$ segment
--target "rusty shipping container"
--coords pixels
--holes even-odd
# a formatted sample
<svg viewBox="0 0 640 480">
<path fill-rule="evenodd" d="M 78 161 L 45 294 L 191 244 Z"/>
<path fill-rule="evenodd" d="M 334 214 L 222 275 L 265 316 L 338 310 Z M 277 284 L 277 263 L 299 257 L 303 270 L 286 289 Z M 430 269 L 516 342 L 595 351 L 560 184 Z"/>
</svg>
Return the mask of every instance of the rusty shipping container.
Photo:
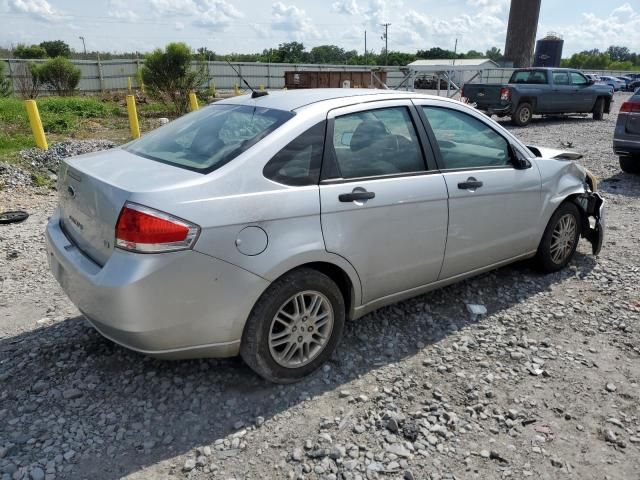
<svg viewBox="0 0 640 480">
<path fill-rule="evenodd" d="M 285 85 L 287 89 L 320 88 L 342 88 L 347 80 L 349 88 L 382 88 L 382 84 L 386 83 L 388 74 L 384 71 L 285 71 Z"/>
</svg>

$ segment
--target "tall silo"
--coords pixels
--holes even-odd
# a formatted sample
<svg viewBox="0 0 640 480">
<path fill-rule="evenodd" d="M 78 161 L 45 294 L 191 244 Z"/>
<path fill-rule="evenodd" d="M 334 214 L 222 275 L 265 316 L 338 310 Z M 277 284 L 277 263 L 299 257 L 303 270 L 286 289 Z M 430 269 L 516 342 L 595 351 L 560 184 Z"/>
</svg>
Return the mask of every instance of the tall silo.
<svg viewBox="0 0 640 480">
<path fill-rule="evenodd" d="M 533 56 L 535 39 L 537 30 L 541 0 L 511 0 L 511 2 L 505 48 L 504 60 L 517 68 L 523 68 L 531 66 Z"/>
<path fill-rule="evenodd" d="M 559 67 L 561 60 L 564 40 L 557 34 L 551 32 L 545 37 L 537 41 L 534 58 L 534 67 Z"/>
</svg>

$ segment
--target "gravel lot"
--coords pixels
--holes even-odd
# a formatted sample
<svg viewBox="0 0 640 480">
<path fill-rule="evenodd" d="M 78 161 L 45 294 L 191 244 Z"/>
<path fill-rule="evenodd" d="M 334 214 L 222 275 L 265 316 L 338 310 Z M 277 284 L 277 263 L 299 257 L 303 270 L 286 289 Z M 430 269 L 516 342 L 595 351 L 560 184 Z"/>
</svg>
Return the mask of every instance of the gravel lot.
<svg viewBox="0 0 640 480">
<path fill-rule="evenodd" d="M 5 479 L 85 478 L 90 479 L 143 478 L 474 479 L 503 478 L 636 479 L 640 468 L 640 228 L 640 177 L 622 173 L 610 146 L 616 113 L 597 123 L 589 118 L 541 119 L 515 132 L 529 143 L 561 148 L 564 141 L 586 155 L 582 162 L 600 178 L 600 188 L 607 201 L 607 242 L 599 259 L 591 256 L 584 240 L 569 269 L 544 277 L 520 263 L 380 310 L 348 325 L 338 353 L 321 371 L 296 385 L 278 386 L 261 381 L 239 359 L 163 362 L 132 353 L 109 342 L 86 325 L 47 271 L 42 232 L 56 201 L 55 193 L 8 183 L 0 193 L 0 210 L 24 208 L 32 214 L 25 223 L 0 227 L 0 478 Z M 476 319 L 467 312 L 466 303 L 484 304 L 489 313 Z M 628 94 L 616 94 L 615 112 Z"/>
</svg>

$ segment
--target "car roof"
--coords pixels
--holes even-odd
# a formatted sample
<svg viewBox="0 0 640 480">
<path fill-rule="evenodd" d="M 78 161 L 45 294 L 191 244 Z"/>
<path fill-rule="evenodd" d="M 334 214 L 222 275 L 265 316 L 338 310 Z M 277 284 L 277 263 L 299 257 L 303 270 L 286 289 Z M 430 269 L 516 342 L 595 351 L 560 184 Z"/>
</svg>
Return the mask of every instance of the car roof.
<svg viewBox="0 0 640 480">
<path fill-rule="evenodd" d="M 342 88 L 324 88 L 318 89 L 273 90 L 267 95 L 252 99 L 250 94 L 233 97 L 215 102 L 221 104 L 255 105 L 261 107 L 292 111 L 313 104 L 334 100 L 345 99 L 345 104 L 358 103 L 362 101 L 413 98 L 419 97 L 423 98 L 432 96 L 411 92 L 379 89 Z"/>
</svg>

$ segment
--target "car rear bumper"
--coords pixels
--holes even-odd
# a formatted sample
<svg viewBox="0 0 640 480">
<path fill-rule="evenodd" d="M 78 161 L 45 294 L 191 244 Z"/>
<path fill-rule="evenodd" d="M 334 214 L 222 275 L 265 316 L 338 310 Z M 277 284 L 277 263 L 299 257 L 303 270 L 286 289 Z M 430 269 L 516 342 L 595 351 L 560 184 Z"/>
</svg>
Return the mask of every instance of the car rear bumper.
<svg viewBox="0 0 640 480">
<path fill-rule="evenodd" d="M 640 136 L 637 136 L 637 140 L 633 139 L 622 139 L 614 137 L 613 144 L 613 150 L 616 155 L 625 156 L 640 155 Z"/>
<path fill-rule="evenodd" d="M 188 358 L 212 356 L 230 356 L 237 355 L 245 322 L 256 300 L 268 285 L 268 281 L 227 262 L 190 250 L 161 254 L 138 254 L 115 249 L 102 268 L 84 255 L 74 243 L 69 240 L 60 226 L 58 213 L 51 217 L 46 229 L 46 244 L 50 268 L 55 278 L 72 301 L 99 332 L 116 343 L 145 354 L 166 358 Z"/>
</svg>

